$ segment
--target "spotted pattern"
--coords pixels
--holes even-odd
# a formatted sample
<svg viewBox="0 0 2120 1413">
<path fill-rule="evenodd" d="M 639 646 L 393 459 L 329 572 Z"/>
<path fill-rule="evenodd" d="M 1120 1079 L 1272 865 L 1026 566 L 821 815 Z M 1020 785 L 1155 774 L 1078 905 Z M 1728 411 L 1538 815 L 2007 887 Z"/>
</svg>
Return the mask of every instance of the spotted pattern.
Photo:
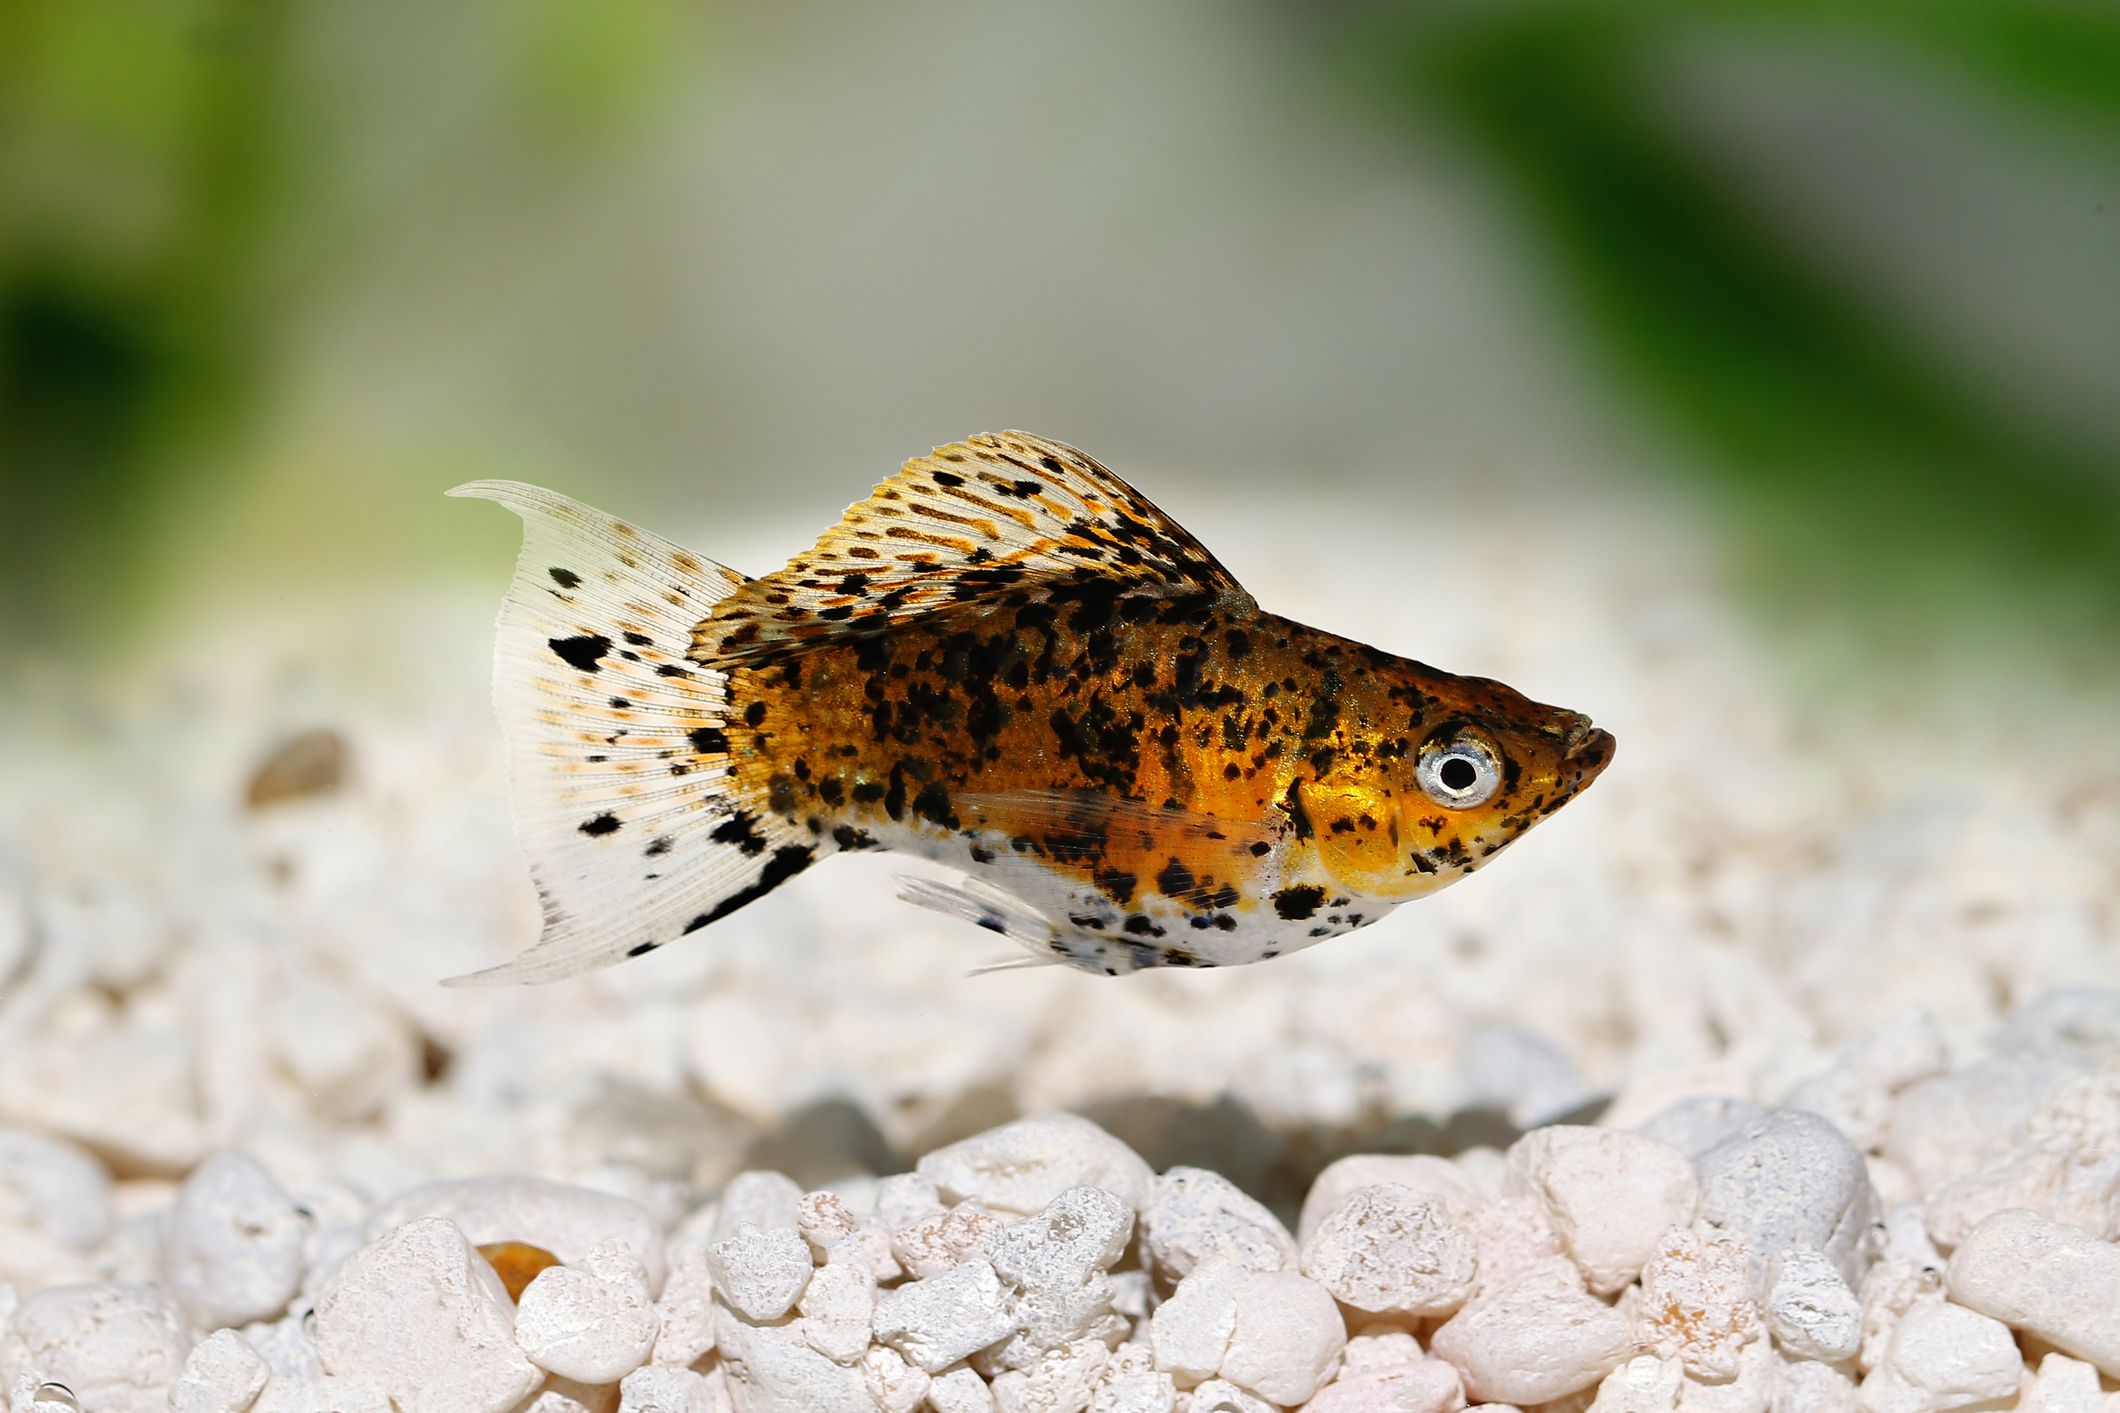
<svg viewBox="0 0 2120 1413">
<path fill-rule="evenodd" d="M 503 713 L 525 711 L 548 810 L 524 830 L 544 891 L 548 932 L 540 950 L 495 975 L 544 978 L 650 950 L 711 925 L 835 853 L 884 848 L 942 861 L 971 876 L 962 887 L 921 880 L 906 897 L 1016 941 L 1036 957 L 1103 973 L 1256 963 L 1353 929 L 1475 870 L 1578 793 L 1609 761 L 1612 740 L 1577 713 L 1536 704 L 1498 682 L 1454 676 L 1264 612 L 1195 539 L 1102 466 L 1060 443 L 1008 432 L 941 448 L 909 463 L 782 571 L 751 581 L 550 493 L 498 482 L 467 488 L 523 513 L 531 531 L 503 624 L 502 675 L 525 671 L 528 690 L 499 692 Z M 1428 799 L 1417 782 L 1422 755 L 1472 738 L 1500 763 L 1500 787 L 1479 806 L 1454 810 Z"/>
<path fill-rule="evenodd" d="M 1102 593 L 1200 594 L 1249 603 L 1249 598 L 1200 543 L 1107 469 L 1071 446 L 1011 431 L 972 438 L 915 459 L 857 504 L 807 552 L 732 596 L 694 630 L 693 655 L 698 662 L 767 661 L 788 656 L 815 642 L 881 634 L 918 617 L 1024 589 L 1066 583 L 1097 586 Z"/>
</svg>

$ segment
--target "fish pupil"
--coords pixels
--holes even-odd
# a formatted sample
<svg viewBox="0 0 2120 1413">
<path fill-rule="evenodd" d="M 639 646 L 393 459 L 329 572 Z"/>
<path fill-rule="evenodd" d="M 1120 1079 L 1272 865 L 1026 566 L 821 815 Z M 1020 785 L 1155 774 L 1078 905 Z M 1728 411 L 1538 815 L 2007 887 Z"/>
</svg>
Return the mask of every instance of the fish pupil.
<svg viewBox="0 0 2120 1413">
<path fill-rule="evenodd" d="M 1452 757 L 1441 762 L 1437 769 L 1438 778 L 1446 788 L 1458 792 L 1469 790 L 1478 780 L 1477 770 L 1471 762 L 1461 757 Z"/>
</svg>

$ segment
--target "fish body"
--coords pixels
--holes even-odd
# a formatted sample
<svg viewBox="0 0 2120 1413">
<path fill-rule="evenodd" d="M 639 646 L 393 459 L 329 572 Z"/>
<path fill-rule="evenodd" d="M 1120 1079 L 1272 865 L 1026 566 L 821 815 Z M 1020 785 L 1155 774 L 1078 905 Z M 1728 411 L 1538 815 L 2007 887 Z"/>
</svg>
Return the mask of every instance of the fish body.
<svg viewBox="0 0 2120 1413">
<path fill-rule="evenodd" d="M 1613 740 L 1578 713 L 1536 704 L 1503 684 L 1446 673 L 1265 612 L 1199 543 L 1102 466 L 1063 444 L 1011 432 L 952 445 L 911 462 L 785 569 L 753 581 L 553 494 L 502 482 L 466 486 L 525 515 L 526 547 L 502 618 L 495 695 L 511 744 L 521 827 L 546 906 L 540 945 L 478 980 L 543 980 L 641 953 L 703 928 L 836 852 L 885 849 L 955 866 L 967 881 L 910 880 L 905 897 L 1013 938 L 1031 957 L 1115 976 L 1156 966 L 1222 966 L 1261 961 L 1363 925 L 1474 870 L 1585 787 L 1610 761 Z"/>
</svg>

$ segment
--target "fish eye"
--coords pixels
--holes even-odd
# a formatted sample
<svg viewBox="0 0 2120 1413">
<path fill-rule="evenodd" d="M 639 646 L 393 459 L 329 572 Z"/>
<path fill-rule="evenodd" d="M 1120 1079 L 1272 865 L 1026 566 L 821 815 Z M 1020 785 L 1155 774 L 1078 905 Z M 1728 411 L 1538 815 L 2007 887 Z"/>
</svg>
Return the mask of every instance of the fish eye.
<svg viewBox="0 0 2120 1413">
<path fill-rule="evenodd" d="M 1483 741 L 1473 736 L 1462 736 L 1448 742 L 1433 744 L 1424 750 L 1418 762 L 1416 774 L 1418 786 L 1436 804 L 1455 809 L 1471 808 L 1485 802 L 1495 794 L 1501 784 L 1501 769 L 1495 751 Z"/>
</svg>

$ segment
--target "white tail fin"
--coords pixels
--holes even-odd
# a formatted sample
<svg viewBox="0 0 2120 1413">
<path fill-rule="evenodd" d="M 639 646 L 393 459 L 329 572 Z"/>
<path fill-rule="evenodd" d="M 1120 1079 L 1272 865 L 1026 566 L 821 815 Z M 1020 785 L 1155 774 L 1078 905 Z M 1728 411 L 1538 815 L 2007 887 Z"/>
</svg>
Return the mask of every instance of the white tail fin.
<svg viewBox="0 0 2120 1413">
<path fill-rule="evenodd" d="M 764 893 L 808 864 L 812 853 L 763 810 L 747 810 L 727 731 L 727 675 L 686 658 L 693 627 L 746 578 L 552 491 L 514 482 L 482 481 L 458 487 L 449 494 L 494 500 L 523 518 L 524 544 L 498 626 L 493 696 L 509 750 L 516 825 L 538 886 L 545 922 L 537 945 L 510 961 L 448 984 L 538 983 L 575 975 L 658 947 Z"/>
</svg>

